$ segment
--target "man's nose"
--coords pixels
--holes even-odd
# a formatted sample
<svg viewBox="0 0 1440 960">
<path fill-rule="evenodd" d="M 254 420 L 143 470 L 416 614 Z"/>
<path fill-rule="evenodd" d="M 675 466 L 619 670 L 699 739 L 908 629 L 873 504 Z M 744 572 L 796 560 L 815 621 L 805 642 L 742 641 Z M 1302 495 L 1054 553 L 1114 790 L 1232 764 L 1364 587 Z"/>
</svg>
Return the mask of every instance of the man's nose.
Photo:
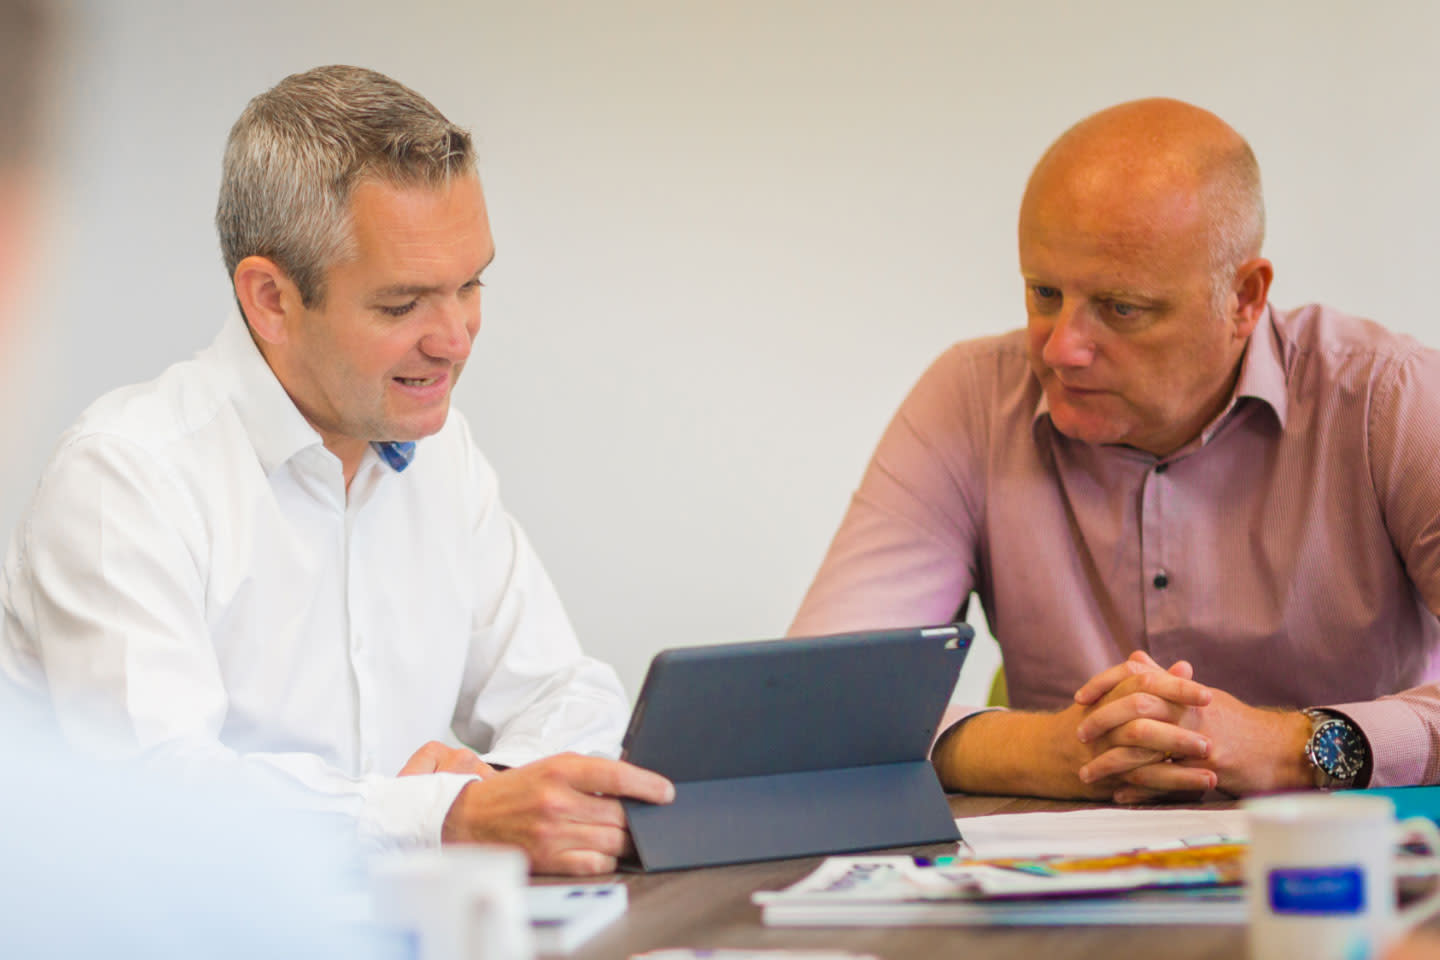
<svg viewBox="0 0 1440 960">
<path fill-rule="evenodd" d="M 1042 353 L 1042 358 L 1046 365 L 1055 368 L 1072 368 L 1088 366 L 1094 360 L 1095 344 L 1091 329 L 1092 319 L 1086 315 L 1083 304 L 1075 306 L 1065 303 L 1057 313 Z"/>
<path fill-rule="evenodd" d="M 430 356 L 456 363 L 462 362 L 467 359 L 480 322 L 480 311 L 478 302 L 451 301 L 443 305 L 437 312 L 437 318 L 432 328 L 421 341 L 421 350 Z"/>
</svg>

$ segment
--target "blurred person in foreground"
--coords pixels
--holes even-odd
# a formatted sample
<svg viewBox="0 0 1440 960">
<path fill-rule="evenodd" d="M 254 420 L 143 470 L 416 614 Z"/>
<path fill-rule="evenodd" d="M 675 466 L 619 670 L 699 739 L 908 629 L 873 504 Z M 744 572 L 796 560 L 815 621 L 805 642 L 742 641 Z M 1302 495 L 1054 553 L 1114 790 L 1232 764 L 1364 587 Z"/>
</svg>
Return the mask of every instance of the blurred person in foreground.
<svg viewBox="0 0 1440 960">
<path fill-rule="evenodd" d="M 537 872 L 580 874 L 610 872 L 631 847 L 619 796 L 668 803 L 674 789 L 665 779 L 614 759 L 629 713 L 614 670 L 582 653 L 558 597 L 529 542 L 499 501 L 495 476 L 449 399 L 480 327 L 482 275 L 495 253 L 470 136 L 417 93 L 372 70 L 332 65 L 291 76 L 249 102 L 229 136 L 215 221 L 237 307 L 211 347 L 152 381 L 104 396 L 63 436 L 5 560 L 0 670 L 51 710 L 69 739 L 89 753 L 129 756 L 203 780 L 220 768 L 300 787 L 313 807 L 349 816 L 363 839 L 385 847 L 485 841 L 521 846 Z M 450 735 L 482 752 L 442 742 Z"/>
<path fill-rule="evenodd" d="M 333 817 L 301 814 L 280 805 L 274 791 L 257 792 L 249 782 L 180 783 L 157 772 L 76 753 L 0 679 L 0 877 L 0 957 L 246 958 L 385 957 L 402 955 L 366 924 L 357 904 L 365 882 L 353 835 Z M 61 18 L 49 3 L 0 0 L 0 255 L 0 355 L 8 356 L 22 320 L 14 311 L 33 268 L 42 161 L 42 102 L 58 53 Z"/>
<path fill-rule="evenodd" d="M 1028 324 L 1024 330 L 955 345 L 920 378 L 882 438 L 791 630 L 803 634 L 951 620 L 978 594 L 1001 649 L 1012 710 L 973 713 L 948 727 L 932 753 L 941 780 L 950 790 L 1141 802 L 1217 789 L 1233 796 L 1291 789 L 1434 783 L 1440 773 L 1440 353 L 1372 323 L 1317 304 L 1284 311 L 1267 302 L 1274 269 L 1261 252 L 1265 218 L 1258 165 L 1248 144 L 1215 114 L 1173 99 L 1121 103 L 1081 121 L 1050 146 L 1033 170 L 1020 205 L 1018 240 Z"/>
</svg>

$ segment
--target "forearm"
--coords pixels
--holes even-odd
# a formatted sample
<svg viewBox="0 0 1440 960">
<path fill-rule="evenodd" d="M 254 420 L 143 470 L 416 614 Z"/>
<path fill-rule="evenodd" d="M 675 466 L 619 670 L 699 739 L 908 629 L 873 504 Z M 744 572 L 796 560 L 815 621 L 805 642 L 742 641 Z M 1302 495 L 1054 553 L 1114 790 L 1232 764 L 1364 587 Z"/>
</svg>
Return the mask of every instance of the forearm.
<svg viewBox="0 0 1440 960">
<path fill-rule="evenodd" d="M 1213 762 L 1219 778 L 1218 789 L 1238 796 L 1284 791 L 1310 789 L 1315 786 L 1315 773 L 1304 754 L 1312 726 L 1309 717 L 1297 711 L 1262 709 L 1255 711 L 1259 722 L 1239 728 L 1233 736 L 1212 738 L 1216 746 Z"/>
<path fill-rule="evenodd" d="M 148 745 L 140 757 L 147 768 L 179 784 L 233 784 L 242 794 L 276 807 L 335 814 L 353 823 L 356 838 L 367 846 L 379 848 L 435 846 L 441 841 L 443 820 L 461 789 L 474 778 L 458 773 L 434 773 L 422 776 L 349 775 L 315 754 L 299 752 L 237 752 L 216 740 L 201 736 L 191 736 Z"/>
<path fill-rule="evenodd" d="M 1075 735 L 1077 708 L 1070 708 L 1057 714 L 1010 711 L 991 711 L 972 716 L 941 738 L 933 753 L 933 761 L 942 784 L 948 791 L 1063 798 L 1108 799 L 1114 788 L 1083 783 L 1076 772 L 1089 758 L 1089 752 Z"/>
<path fill-rule="evenodd" d="M 1237 796 L 1314 788 L 1314 771 L 1305 756 L 1305 747 L 1311 733 L 1311 721 L 1305 714 L 1294 710 L 1249 707 L 1227 693 L 1216 690 L 1214 703 L 1205 709 L 1200 728 L 1212 745 L 1210 754 L 1202 764 L 1216 771 L 1218 790 Z"/>
</svg>

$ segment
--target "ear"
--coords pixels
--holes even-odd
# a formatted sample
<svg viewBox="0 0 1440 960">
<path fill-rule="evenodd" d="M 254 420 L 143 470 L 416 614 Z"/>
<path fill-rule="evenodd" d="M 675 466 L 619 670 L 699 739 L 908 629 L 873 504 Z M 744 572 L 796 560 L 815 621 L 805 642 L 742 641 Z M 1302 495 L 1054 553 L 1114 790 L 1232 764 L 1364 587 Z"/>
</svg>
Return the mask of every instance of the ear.
<svg viewBox="0 0 1440 960">
<path fill-rule="evenodd" d="M 233 279 L 236 296 L 254 334 L 266 343 L 277 345 L 285 342 L 288 336 L 288 318 L 299 311 L 301 303 L 298 289 L 281 268 L 267 257 L 251 256 L 242 260 L 236 267 Z"/>
<path fill-rule="evenodd" d="M 1244 262 L 1237 268 L 1233 290 L 1236 300 L 1233 319 L 1235 340 L 1245 340 L 1250 336 L 1264 313 L 1268 300 L 1268 293 L 1273 277 L 1273 267 L 1269 260 L 1257 257 Z"/>
</svg>

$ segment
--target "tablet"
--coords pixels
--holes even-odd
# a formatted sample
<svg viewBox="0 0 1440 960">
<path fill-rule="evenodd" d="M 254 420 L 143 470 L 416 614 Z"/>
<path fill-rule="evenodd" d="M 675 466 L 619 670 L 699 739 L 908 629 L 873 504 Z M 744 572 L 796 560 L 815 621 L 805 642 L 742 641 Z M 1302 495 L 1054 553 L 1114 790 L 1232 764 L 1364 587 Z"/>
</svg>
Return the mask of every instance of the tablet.
<svg viewBox="0 0 1440 960">
<path fill-rule="evenodd" d="M 676 784 L 676 801 L 664 806 L 625 801 L 640 866 L 654 870 L 855 851 L 958 839 L 945 797 L 927 755 L 974 634 L 962 623 L 666 650 L 652 660 L 624 741 L 623 759 L 665 775 Z"/>
</svg>

